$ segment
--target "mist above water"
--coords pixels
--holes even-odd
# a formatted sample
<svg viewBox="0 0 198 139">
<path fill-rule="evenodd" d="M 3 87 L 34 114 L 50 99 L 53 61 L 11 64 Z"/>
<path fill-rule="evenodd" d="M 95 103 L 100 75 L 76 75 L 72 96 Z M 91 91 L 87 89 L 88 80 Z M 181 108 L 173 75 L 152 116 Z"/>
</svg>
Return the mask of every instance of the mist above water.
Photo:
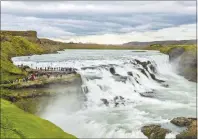
<svg viewBox="0 0 198 139">
<path fill-rule="evenodd" d="M 173 130 L 174 131 L 165 137 L 174 137 L 180 130 L 168 122 L 173 118 L 179 116 L 196 117 L 196 84 L 187 80 L 176 74 L 176 70 L 174 66 L 169 63 L 168 56 L 160 53 L 157 51 L 146 51 L 116 50 L 65 50 L 67 51 L 62 51 L 57 54 L 36 55 L 29 57 L 17 57 L 12 59 L 16 65 L 22 64 L 27 65 L 33 68 L 50 66 L 55 67 L 72 67 L 78 69 L 78 72 L 81 76 L 82 84 L 75 84 L 58 91 L 62 95 L 58 95 L 45 109 L 40 115 L 42 117 L 51 121 L 62 128 L 64 130 L 80 138 L 102 137 L 114 138 L 146 138 L 140 131 L 141 127 L 147 124 L 158 123 Z M 115 69 L 115 74 L 110 73 L 110 68 Z M 143 63 L 147 63 L 145 67 Z"/>
</svg>

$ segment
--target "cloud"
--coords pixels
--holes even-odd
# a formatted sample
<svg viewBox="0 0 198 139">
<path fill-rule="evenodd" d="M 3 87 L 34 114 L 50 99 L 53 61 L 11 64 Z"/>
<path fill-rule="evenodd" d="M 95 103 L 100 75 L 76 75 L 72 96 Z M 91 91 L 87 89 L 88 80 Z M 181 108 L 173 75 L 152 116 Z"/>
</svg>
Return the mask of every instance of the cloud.
<svg viewBox="0 0 198 139">
<path fill-rule="evenodd" d="M 8 14 L 12 13 L 13 15 L 14 13 L 21 14 L 33 14 L 43 14 L 43 13 L 52 15 L 53 14 L 69 14 L 73 13 L 84 14 L 84 13 L 88 14 L 92 13 L 109 14 L 125 14 L 130 13 L 128 14 L 135 13 L 174 13 L 191 14 L 195 14 L 196 8 L 196 1 L 188 2 L 166 1 L 162 1 L 158 2 L 154 1 L 145 1 L 137 2 L 139 1 L 117 2 L 107 2 L 101 1 L 89 2 L 91 1 L 83 2 L 79 2 L 81 1 L 75 2 L 64 1 L 58 2 L 14 2 L 4 1 L 0 4 L 2 4 L 2 12 Z"/>
<path fill-rule="evenodd" d="M 178 28 L 185 26 L 186 30 L 191 30 L 191 25 L 196 23 L 196 1 L 185 2 L 183 1 L 137 1 L 126 1 L 122 2 L 114 1 L 115 2 L 107 1 L 86 1 L 88 2 L 79 1 L 71 2 L 73 1 L 44 2 L 34 2 L 16 1 L 18 2 L 10 1 L 1 1 L 1 30 L 36 30 L 39 37 L 43 37 L 59 39 L 73 40 L 77 42 L 110 43 L 114 44 L 128 41 L 132 41 L 136 39 L 140 41 L 149 40 L 155 38 L 170 39 L 169 35 L 163 34 L 163 29 Z M 187 38 L 189 38 L 185 31 L 178 30 L 173 34 L 179 34 L 181 39 L 182 34 Z M 144 36 L 148 34 L 153 35 L 159 35 L 155 37 L 151 36 L 149 38 Z M 172 39 L 177 39 L 177 36 L 172 36 Z"/>
<path fill-rule="evenodd" d="M 196 39 L 196 32 L 195 27 L 196 29 L 196 24 L 191 24 L 187 25 L 183 25 L 175 27 L 166 28 L 158 30 L 153 31 L 137 32 L 128 33 L 122 34 L 109 34 L 97 35 L 79 36 L 74 36 L 69 39 L 68 38 L 56 39 L 54 40 L 57 40 L 65 42 L 78 42 L 89 43 L 108 44 L 121 44 L 126 43 L 132 41 L 152 41 L 169 40 L 173 40 L 192 39 Z"/>
</svg>

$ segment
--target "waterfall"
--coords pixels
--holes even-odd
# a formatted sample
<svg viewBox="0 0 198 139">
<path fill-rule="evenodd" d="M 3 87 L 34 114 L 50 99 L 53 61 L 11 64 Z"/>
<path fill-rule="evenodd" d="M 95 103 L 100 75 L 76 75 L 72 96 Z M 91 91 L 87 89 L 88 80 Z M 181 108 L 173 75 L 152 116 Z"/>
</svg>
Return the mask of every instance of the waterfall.
<svg viewBox="0 0 198 139">
<path fill-rule="evenodd" d="M 68 95 L 57 97 L 56 101 L 48 107 L 48 109 L 40 116 L 49 120 L 60 126 L 64 130 L 75 135 L 80 138 L 101 138 L 146 138 L 140 131 L 141 127 L 147 124 L 155 123 L 164 125 L 171 127 L 169 124 L 170 119 L 179 116 L 196 116 L 196 84 L 188 81 L 175 73 L 174 66 L 169 63 L 168 56 L 157 51 L 146 51 L 142 52 L 127 50 L 67 50 L 55 54 L 37 55 L 29 57 L 16 57 L 12 59 L 14 64 L 18 65 L 22 64 L 27 65 L 33 68 L 49 66 L 56 67 L 69 67 L 76 68 L 82 79 L 81 91 L 73 91 L 73 95 Z M 167 137 L 173 137 L 179 132 L 173 128 L 173 132 L 167 135 Z M 84 98 L 77 95 L 75 94 L 83 94 Z"/>
</svg>

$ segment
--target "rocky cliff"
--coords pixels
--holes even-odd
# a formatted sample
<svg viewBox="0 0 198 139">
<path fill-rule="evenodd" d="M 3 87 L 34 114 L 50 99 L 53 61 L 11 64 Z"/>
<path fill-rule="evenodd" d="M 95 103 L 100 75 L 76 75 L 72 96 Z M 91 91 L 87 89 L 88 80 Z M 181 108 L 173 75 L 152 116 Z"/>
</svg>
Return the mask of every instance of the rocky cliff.
<svg viewBox="0 0 198 139">
<path fill-rule="evenodd" d="M 197 82 L 197 55 L 196 48 L 194 51 L 190 50 L 185 50 L 184 48 L 176 47 L 172 49 L 168 52 L 170 62 L 173 62 L 176 66 L 179 74 L 183 76 L 187 79 L 191 81 Z"/>
<path fill-rule="evenodd" d="M 28 31 L 1 31 L 1 35 L 6 36 L 20 36 L 25 38 L 29 40 L 29 41 L 36 42 L 40 39 L 37 38 L 37 32 L 35 31 L 30 31 L 32 30 Z"/>
</svg>

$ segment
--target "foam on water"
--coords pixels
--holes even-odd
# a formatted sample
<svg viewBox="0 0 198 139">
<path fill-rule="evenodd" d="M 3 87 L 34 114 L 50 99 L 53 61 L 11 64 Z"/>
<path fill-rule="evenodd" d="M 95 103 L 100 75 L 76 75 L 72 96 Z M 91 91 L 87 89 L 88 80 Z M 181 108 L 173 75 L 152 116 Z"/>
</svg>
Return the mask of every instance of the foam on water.
<svg viewBox="0 0 198 139">
<path fill-rule="evenodd" d="M 102 137 L 115 138 L 146 138 L 141 132 L 141 127 L 147 124 L 155 123 L 158 124 L 166 124 L 173 118 L 179 116 L 189 116 L 194 117 L 196 114 L 196 84 L 188 81 L 175 73 L 174 66 L 169 63 L 168 56 L 155 51 L 136 52 L 129 50 L 65 50 L 67 51 L 62 51 L 57 54 L 37 55 L 29 57 L 16 57 L 12 59 L 14 64 L 18 65 L 22 64 L 30 66 L 31 68 L 52 66 L 53 67 L 72 67 L 78 69 L 78 73 L 80 73 L 83 83 L 82 87 L 84 91 L 80 92 L 73 92 L 73 94 L 82 94 L 87 98 L 84 100 L 79 100 L 82 98 L 76 97 L 79 95 L 65 95 L 57 98 L 55 102 L 48 106 L 44 112 L 40 116 L 53 122 L 58 125 L 67 132 L 75 135 L 80 138 Z M 154 74 L 150 68 L 145 69 L 142 65 L 135 62 L 135 59 L 142 61 L 150 61 L 152 65 L 154 65 L 158 72 Z M 169 86 L 168 88 L 163 86 L 163 84 L 152 79 L 149 73 L 153 73 L 155 76 L 157 79 L 164 80 Z M 120 101 L 119 105 L 115 108 L 115 97 L 122 96 L 125 101 Z M 167 138 L 174 137 L 178 132 L 177 128 L 173 128 L 173 132 L 167 135 Z M 109 71 L 109 67 L 113 67 L 120 76 L 114 76 Z M 152 97 L 144 97 L 139 94 L 152 91 Z M 105 99 L 109 102 L 109 106 L 106 106 L 100 99 Z M 144 69 L 148 77 L 143 74 L 138 68 Z M 129 76 L 126 72 L 132 72 L 134 76 Z"/>
</svg>

